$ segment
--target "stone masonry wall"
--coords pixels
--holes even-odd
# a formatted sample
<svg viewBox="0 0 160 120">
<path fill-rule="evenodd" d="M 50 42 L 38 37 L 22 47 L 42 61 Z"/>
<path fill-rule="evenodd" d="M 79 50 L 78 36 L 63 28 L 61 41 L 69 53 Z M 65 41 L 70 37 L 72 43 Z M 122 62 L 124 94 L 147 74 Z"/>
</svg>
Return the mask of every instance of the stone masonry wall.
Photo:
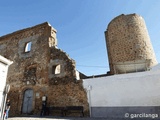
<svg viewBox="0 0 160 120">
<path fill-rule="evenodd" d="M 82 81 L 77 81 L 75 73 L 76 72 L 75 67 L 75 61 L 69 58 L 67 54 L 61 50 L 57 48 L 56 30 L 47 23 L 44 23 L 39 25 L 18 31 L 4 36 L 0 37 L 0 55 L 1 55 L 13 61 L 13 63 L 10 67 L 8 72 L 7 83 L 10 84 L 11 89 L 8 95 L 11 101 L 11 105 L 10 116 L 19 116 L 25 114 L 25 104 L 26 106 L 25 99 L 26 95 L 24 94 L 28 90 L 33 91 L 33 96 L 32 93 L 26 93 L 31 95 L 30 103 L 32 107 L 28 108 L 32 110 L 26 114 L 38 115 L 40 114 L 42 103 L 42 96 L 45 95 L 47 96 L 47 106 L 64 106 L 68 105 L 70 106 L 75 105 L 79 105 L 84 106 L 85 114 L 88 115 L 88 104 L 87 99 L 86 92 L 82 86 Z M 31 50 L 25 53 L 25 48 L 27 43 L 31 42 Z M 60 66 L 60 73 L 55 74 L 53 68 L 58 65 Z M 53 113 L 50 114 L 53 115 Z"/>
<path fill-rule="evenodd" d="M 157 63 L 154 51 L 149 37 L 148 32 L 146 27 L 145 22 L 142 17 L 136 14 L 124 15 L 123 14 L 113 19 L 109 24 L 106 32 L 105 33 L 107 46 L 109 62 L 112 75 L 113 74 L 115 74 L 114 65 L 119 62 L 125 62 L 129 61 L 134 63 L 135 62 L 138 60 L 151 60 L 150 65 L 148 66 L 153 66 L 157 64 Z"/>
</svg>

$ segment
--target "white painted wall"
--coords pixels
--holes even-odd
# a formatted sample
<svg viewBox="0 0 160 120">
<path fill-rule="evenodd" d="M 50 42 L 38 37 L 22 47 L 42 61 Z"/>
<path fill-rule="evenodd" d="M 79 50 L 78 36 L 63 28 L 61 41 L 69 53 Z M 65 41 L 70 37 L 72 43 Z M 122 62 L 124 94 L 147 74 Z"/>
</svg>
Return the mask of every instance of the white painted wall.
<svg viewBox="0 0 160 120">
<path fill-rule="evenodd" d="M 1 82 L 0 87 L 0 103 L 2 102 L 2 98 L 1 100 L 3 93 L 6 82 L 7 69 L 7 65 L 5 65 L 0 62 L 0 84 Z"/>
<path fill-rule="evenodd" d="M 90 95 L 89 94 L 89 89 L 88 92 L 88 98 L 91 107 L 114 107 L 133 106 L 160 106 L 160 65 L 156 65 L 153 69 L 149 70 L 151 71 L 132 73 L 115 75 L 111 76 L 103 77 L 96 78 L 86 79 L 83 80 L 83 84 L 84 88 L 88 89 L 88 86 L 91 86 Z"/>
<path fill-rule="evenodd" d="M 3 104 L 2 106 L 3 102 L 3 94 L 6 84 L 6 80 L 8 69 L 9 66 L 12 62 L 8 60 L 1 56 L 0 57 L 0 118 L 2 115 L 2 108 Z"/>
</svg>

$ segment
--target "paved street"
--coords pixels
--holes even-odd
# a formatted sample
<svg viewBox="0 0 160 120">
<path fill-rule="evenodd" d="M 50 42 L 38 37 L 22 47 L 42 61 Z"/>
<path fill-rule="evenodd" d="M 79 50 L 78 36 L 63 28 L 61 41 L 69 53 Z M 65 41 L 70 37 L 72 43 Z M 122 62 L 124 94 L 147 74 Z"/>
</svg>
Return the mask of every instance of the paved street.
<svg viewBox="0 0 160 120">
<path fill-rule="evenodd" d="M 105 118 L 93 118 L 85 117 L 87 118 L 77 117 L 59 117 L 55 118 L 57 117 L 49 118 L 45 118 L 31 117 L 14 117 L 12 118 L 8 118 L 8 120 L 108 120 Z"/>
<path fill-rule="evenodd" d="M 120 118 L 122 119 L 118 118 L 117 119 L 115 118 L 96 118 L 90 117 L 92 118 L 86 117 L 59 117 L 55 118 L 57 117 L 50 118 L 52 117 L 48 118 L 50 117 L 46 118 L 48 117 L 44 118 L 32 117 L 15 117 L 11 118 L 8 118 L 8 120 L 133 120 L 132 118 L 128 118 L 124 119 L 126 118 Z M 134 120 L 136 120 L 159 120 L 159 118 L 155 119 L 157 118 L 152 119 L 150 118 L 147 119 L 147 118 L 142 119 L 144 118 L 137 118 L 135 119 L 135 117 Z"/>
</svg>

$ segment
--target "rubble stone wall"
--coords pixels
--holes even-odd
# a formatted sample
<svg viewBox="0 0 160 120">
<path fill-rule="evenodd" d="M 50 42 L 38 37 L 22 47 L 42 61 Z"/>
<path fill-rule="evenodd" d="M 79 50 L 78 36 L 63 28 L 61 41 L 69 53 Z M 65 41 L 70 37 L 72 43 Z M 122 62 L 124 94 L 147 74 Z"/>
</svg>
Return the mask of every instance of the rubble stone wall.
<svg viewBox="0 0 160 120">
<path fill-rule="evenodd" d="M 106 32 L 105 33 L 107 46 L 110 69 L 112 74 L 115 74 L 114 65 L 120 62 L 125 62 L 130 61 L 134 63 L 135 62 L 138 60 L 151 60 L 150 64 L 149 66 L 151 67 L 156 65 L 158 63 L 157 62 L 153 48 L 149 37 L 147 29 L 145 23 L 144 19 L 140 16 L 136 14 L 132 14 L 126 15 L 123 14 L 113 19 L 109 24 Z"/>
<path fill-rule="evenodd" d="M 61 50 L 57 48 L 56 30 L 47 23 L 44 23 L 39 25 L 18 31 L 4 36 L 0 37 L 0 55 L 1 55 L 13 61 L 13 63 L 10 67 L 8 73 L 7 82 L 11 88 L 8 96 L 11 101 L 11 105 L 10 116 L 19 116 L 24 114 L 22 110 L 24 106 L 24 98 L 25 100 L 24 92 L 29 89 L 33 90 L 32 106 L 32 110 L 28 114 L 39 115 L 42 107 L 42 96 L 47 95 L 47 106 L 75 106 L 77 105 L 84 106 L 85 114 L 88 115 L 88 105 L 86 92 L 82 86 L 82 80 L 77 81 L 76 78 L 75 61 L 70 58 L 66 53 Z M 53 66 L 60 65 L 60 73 L 54 74 Z M 25 50 L 26 46 L 31 41 L 31 50 L 26 52 Z"/>
</svg>

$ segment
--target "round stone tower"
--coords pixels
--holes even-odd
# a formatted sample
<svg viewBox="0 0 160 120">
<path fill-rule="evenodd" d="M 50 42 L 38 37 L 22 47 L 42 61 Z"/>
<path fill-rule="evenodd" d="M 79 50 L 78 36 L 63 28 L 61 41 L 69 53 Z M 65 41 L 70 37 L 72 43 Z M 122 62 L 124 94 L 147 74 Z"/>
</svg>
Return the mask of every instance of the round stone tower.
<svg viewBox="0 0 160 120">
<path fill-rule="evenodd" d="M 157 62 L 153 48 L 148 33 L 145 23 L 144 19 L 140 16 L 136 14 L 132 14 L 126 15 L 123 14 L 115 18 L 110 22 L 106 31 L 105 30 L 106 43 L 108 54 L 110 69 L 111 74 L 116 74 L 134 72 L 144 71 L 157 64 Z"/>
</svg>

